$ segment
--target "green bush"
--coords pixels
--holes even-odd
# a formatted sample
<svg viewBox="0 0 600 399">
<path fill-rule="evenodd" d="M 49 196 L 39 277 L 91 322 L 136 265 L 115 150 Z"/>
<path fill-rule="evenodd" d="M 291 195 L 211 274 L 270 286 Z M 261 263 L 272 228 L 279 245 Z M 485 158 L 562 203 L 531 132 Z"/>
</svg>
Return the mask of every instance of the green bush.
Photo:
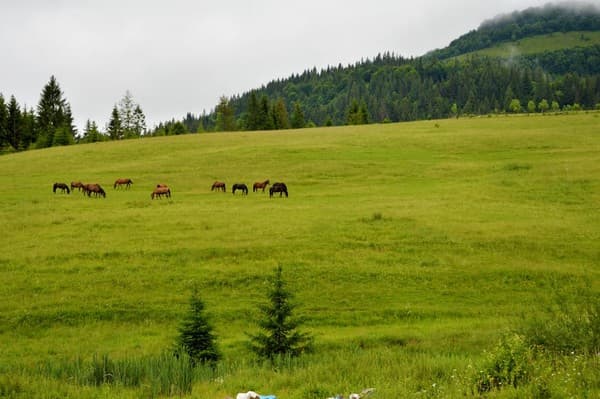
<svg viewBox="0 0 600 399">
<path fill-rule="evenodd" d="M 523 384 L 527 383 L 533 367 L 533 352 L 527 344 L 523 336 L 516 334 L 510 334 L 503 337 L 496 347 L 491 351 L 487 353 L 486 360 L 482 369 L 478 374 L 476 378 L 476 382 L 477 390 L 481 393 L 508 386 L 516 387 Z"/>
<path fill-rule="evenodd" d="M 521 329 L 529 345 L 542 347 L 547 351 L 565 354 L 579 353 L 586 354 L 594 354 L 600 352 L 600 298 L 593 293 L 591 288 L 579 285 L 569 288 L 558 282 L 552 288 L 554 292 L 551 302 L 536 316 L 526 319 Z"/>
</svg>

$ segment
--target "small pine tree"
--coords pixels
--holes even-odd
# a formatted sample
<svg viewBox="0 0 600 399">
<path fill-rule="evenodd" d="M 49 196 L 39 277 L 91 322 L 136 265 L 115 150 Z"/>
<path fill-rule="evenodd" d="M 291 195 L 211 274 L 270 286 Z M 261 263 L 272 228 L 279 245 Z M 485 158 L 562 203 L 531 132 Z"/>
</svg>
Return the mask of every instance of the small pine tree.
<svg viewBox="0 0 600 399">
<path fill-rule="evenodd" d="M 272 360 L 278 356 L 284 355 L 297 356 L 311 349 L 313 338 L 308 334 L 297 331 L 301 321 L 291 315 L 295 306 L 290 302 L 292 295 L 286 288 L 285 283 L 282 277 L 282 266 L 277 267 L 271 286 L 267 294 L 269 300 L 269 304 L 261 306 L 261 311 L 265 317 L 257 323 L 263 331 L 255 335 L 250 335 L 250 349 L 260 357 Z"/>
<path fill-rule="evenodd" d="M 216 337 L 213 333 L 213 327 L 209 322 L 204 310 L 204 304 L 199 296 L 197 287 L 194 287 L 190 301 L 190 308 L 179 328 L 179 336 L 177 342 L 177 351 L 183 350 L 187 353 L 194 364 L 203 363 L 214 363 L 220 359 L 220 355 L 216 343 Z"/>
</svg>

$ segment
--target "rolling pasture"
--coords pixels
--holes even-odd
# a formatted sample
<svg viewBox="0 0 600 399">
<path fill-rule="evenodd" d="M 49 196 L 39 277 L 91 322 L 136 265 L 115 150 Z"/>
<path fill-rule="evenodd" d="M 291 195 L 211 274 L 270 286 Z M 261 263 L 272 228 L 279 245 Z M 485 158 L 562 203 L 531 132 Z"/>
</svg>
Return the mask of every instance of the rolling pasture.
<svg viewBox="0 0 600 399">
<path fill-rule="evenodd" d="M 323 398 L 375 386 L 375 398 L 469 396 L 472 374 L 501 336 L 540 312 L 558 289 L 566 293 L 600 289 L 600 113 L 563 115 L 496 117 L 282 131 L 203 134 L 90 144 L 25 152 L 0 157 L 0 215 L 3 233 L 0 242 L 0 393 L 14 398 L 136 398 L 153 396 L 145 384 L 79 384 L 68 372 L 99 357 L 133 361 L 163 354 L 172 346 L 195 283 L 213 323 L 224 358 L 218 370 L 195 378 L 190 398 L 223 398 L 250 389 L 284 399 Z M 258 305 L 265 302 L 266 281 L 279 263 L 297 305 L 296 312 L 306 318 L 302 328 L 315 336 L 315 352 L 275 366 L 256 362 L 246 348 L 247 333 L 257 332 Z M 101 183 L 107 198 L 52 192 L 52 183 L 77 181 Z M 289 198 L 251 192 L 252 183 L 268 179 L 287 183 Z M 582 373 L 594 382 L 587 392 L 599 392 L 596 357 Z M 150 194 L 157 183 L 169 184 L 173 197 L 152 200 Z M 231 194 L 232 183 L 245 183 L 250 189 L 249 195 Z M 131 189 L 112 189 L 116 178 L 132 178 Z M 577 381 L 556 379 L 567 392 L 578 392 Z M 209 190 L 216 179 L 227 183 L 227 193 Z M 514 397 L 499 390 L 492 397 Z"/>
</svg>

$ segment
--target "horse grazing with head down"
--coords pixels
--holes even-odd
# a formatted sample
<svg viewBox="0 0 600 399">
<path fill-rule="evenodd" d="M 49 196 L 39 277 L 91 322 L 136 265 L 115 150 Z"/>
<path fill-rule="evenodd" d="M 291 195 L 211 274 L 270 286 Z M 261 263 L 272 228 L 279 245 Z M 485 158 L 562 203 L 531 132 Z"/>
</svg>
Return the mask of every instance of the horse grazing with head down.
<svg viewBox="0 0 600 399">
<path fill-rule="evenodd" d="M 226 192 L 226 185 L 224 182 L 216 181 L 212 184 L 211 191 L 219 191 Z"/>
<path fill-rule="evenodd" d="M 92 192 L 96 197 L 101 196 L 106 199 L 106 194 L 104 190 L 100 185 L 96 183 L 91 183 L 93 184 L 84 184 L 83 187 L 83 192 L 89 196 L 87 197 L 91 197 Z"/>
<path fill-rule="evenodd" d="M 242 183 L 237 183 L 232 186 L 232 193 L 235 195 L 236 190 L 241 190 L 243 195 L 247 195 L 248 193 L 248 189 L 246 185 Z"/>
<path fill-rule="evenodd" d="M 169 188 L 165 186 L 158 185 L 154 190 L 151 195 L 151 199 L 159 198 L 159 199 L 166 195 L 167 199 L 171 197 L 171 192 Z"/>
<path fill-rule="evenodd" d="M 270 197 L 272 197 L 274 193 L 280 192 L 280 198 L 284 193 L 286 197 L 288 197 L 288 193 L 287 186 L 283 183 L 278 182 L 276 183 L 275 183 L 270 187 L 269 192 Z"/>
<path fill-rule="evenodd" d="M 78 181 L 75 181 L 71 182 L 71 190 L 74 190 L 76 187 L 80 192 L 83 188 L 84 184 L 82 182 Z"/>
<path fill-rule="evenodd" d="M 114 189 L 115 189 L 124 185 L 126 186 L 126 189 L 130 188 L 131 184 L 133 184 L 133 182 L 131 179 L 127 178 L 120 178 L 116 180 L 114 184 Z"/>
<path fill-rule="evenodd" d="M 64 193 L 66 191 L 68 195 L 70 192 L 68 185 L 64 183 L 59 183 L 55 182 L 53 185 L 53 192 L 56 193 L 56 190 L 59 189 Z"/>
<path fill-rule="evenodd" d="M 255 182 L 253 186 L 253 192 L 255 192 L 259 190 L 260 189 L 262 189 L 262 192 L 264 192 L 266 187 L 271 183 L 269 182 L 271 181 L 267 180 L 263 182 Z"/>
</svg>

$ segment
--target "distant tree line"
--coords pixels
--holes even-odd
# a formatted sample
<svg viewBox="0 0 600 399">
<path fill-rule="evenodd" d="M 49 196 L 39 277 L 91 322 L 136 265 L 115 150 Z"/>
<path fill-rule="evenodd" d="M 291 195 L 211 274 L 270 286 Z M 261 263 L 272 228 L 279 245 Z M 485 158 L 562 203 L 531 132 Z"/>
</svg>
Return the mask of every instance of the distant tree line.
<svg viewBox="0 0 600 399">
<path fill-rule="evenodd" d="M 600 72 L 595 71 L 600 63 L 593 63 L 593 59 L 600 58 L 600 45 L 589 48 L 541 54 L 543 64 L 558 70 L 570 69 L 565 63 L 578 64 L 567 73 L 550 73 L 541 66 L 538 59 L 526 58 L 509 63 L 502 59 L 480 56 L 474 56 L 461 59 L 440 60 L 428 57 L 413 59 L 406 59 L 387 54 L 346 67 L 330 67 L 319 72 L 315 68 L 283 80 L 273 81 L 260 89 L 229 98 L 222 97 L 213 113 L 199 117 L 188 114 L 184 121 L 165 124 L 163 129 L 180 133 L 195 132 L 188 127 L 193 126 L 199 131 L 265 130 L 320 126 L 392 122 L 444 118 L 453 116 L 498 113 L 559 111 L 565 109 L 595 109 L 600 102 Z M 580 62 L 575 54 L 583 54 L 587 60 Z M 525 105 L 536 104 L 533 108 Z M 516 107 L 517 102 L 523 106 Z"/>
<path fill-rule="evenodd" d="M 110 121 L 106 128 L 105 132 L 100 131 L 95 121 L 87 120 L 82 135 L 78 135 L 77 129 L 74 125 L 71 107 L 54 76 L 51 76 L 49 82 L 44 86 L 36 109 L 21 107 L 13 94 L 7 102 L 0 92 L 0 153 L 81 143 L 139 137 L 147 132 L 144 113 L 139 105 L 134 102 L 131 94 L 128 90 L 120 103 L 113 108 Z"/>
</svg>

